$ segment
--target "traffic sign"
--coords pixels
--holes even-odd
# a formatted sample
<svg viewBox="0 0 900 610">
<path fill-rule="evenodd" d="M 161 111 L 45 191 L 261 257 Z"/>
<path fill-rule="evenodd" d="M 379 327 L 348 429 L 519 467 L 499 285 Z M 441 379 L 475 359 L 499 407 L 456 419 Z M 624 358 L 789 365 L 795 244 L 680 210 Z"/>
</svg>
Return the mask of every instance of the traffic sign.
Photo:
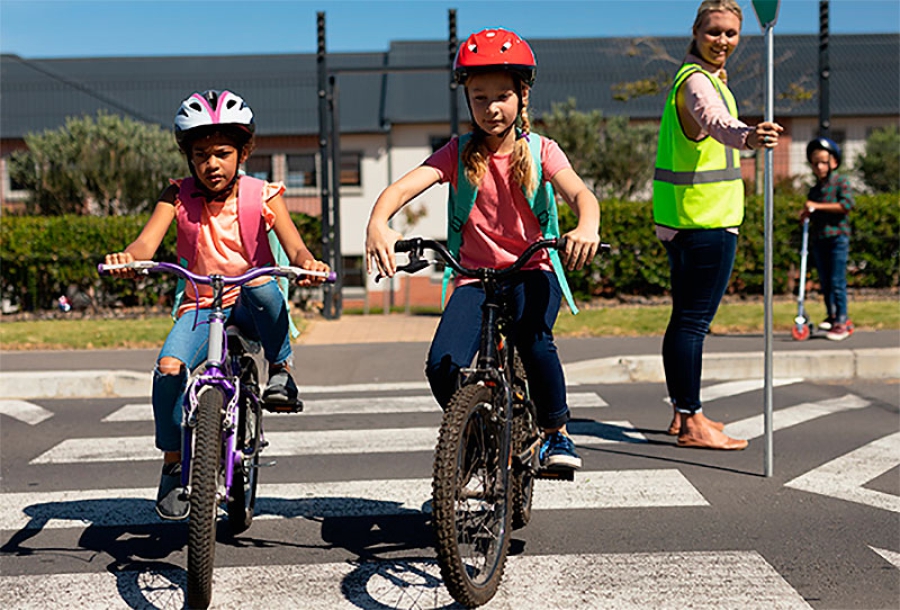
<svg viewBox="0 0 900 610">
<path fill-rule="evenodd" d="M 752 0 L 753 7 L 763 32 L 769 27 L 776 25 L 780 4 L 780 0 Z"/>
</svg>

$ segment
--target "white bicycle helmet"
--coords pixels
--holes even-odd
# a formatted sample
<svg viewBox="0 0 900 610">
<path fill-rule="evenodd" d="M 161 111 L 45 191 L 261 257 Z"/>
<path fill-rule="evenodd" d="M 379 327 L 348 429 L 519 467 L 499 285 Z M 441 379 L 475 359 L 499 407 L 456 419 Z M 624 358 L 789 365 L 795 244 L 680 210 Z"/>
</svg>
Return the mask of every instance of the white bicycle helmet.
<svg viewBox="0 0 900 610">
<path fill-rule="evenodd" d="M 240 96 L 226 90 L 220 91 L 208 90 L 202 93 L 194 93 L 187 99 L 183 101 L 175 117 L 174 124 L 174 131 L 176 139 L 180 147 L 184 148 L 185 143 L 193 130 L 221 126 L 234 127 L 250 136 L 255 132 L 255 126 L 253 112 Z"/>
</svg>

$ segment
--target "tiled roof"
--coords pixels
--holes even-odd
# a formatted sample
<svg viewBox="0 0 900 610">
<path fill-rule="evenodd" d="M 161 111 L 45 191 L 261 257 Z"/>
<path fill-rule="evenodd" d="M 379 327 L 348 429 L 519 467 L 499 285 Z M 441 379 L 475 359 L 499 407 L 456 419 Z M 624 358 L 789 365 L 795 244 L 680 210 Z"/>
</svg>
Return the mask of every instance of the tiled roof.
<svg viewBox="0 0 900 610">
<path fill-rule="evenodd" d="M 95 114 L 100 108 L 169 126 L 175 107 L 194 90 L 229 88 L 244 96 L 256 112 L 260 135 L 306 135 L 318 132 L 317 64 L 315 54 L 279 55 L 98 58 L 28 60 L 12 55 L 0 55 L 0 138 L 15 138 L 62 125 L 66 116 Z M 539 60 L 537 82 L 531 97 L 534 117 L 550 110 L 552 103 L 574 98 L 580 110 L 599 109 L 606 114 L 624 114 L 634 118 L 658 118 L 663 94 L 640 97 L 623 102 L 615 99 L 613 86 L 658 75 L 671 77 L 689 42 L 683 37 L 640 40 L 635 38 L 543 39 L 530 41 Z M 388 53 L 328 54 L 328 68 L 337 70 L 340 90 L 340 127 L 343 132 L 376 132 L 388 124 L 443 122 L 449 121 L 449 73 L 439 70 L 448 64 L 447 41 L 393 42 Z M 900 35 L 896 34 L 831 35 L 829 50 L 831 68 L 830 103 L 832 116 L 887 116 L 900 114 Z M 777 99 L 776 116 L 818 116 L 818 35 L 775 35 L 776 92 L 794 91 L 812 95 L 807 99 Z M 728 63 L 729 82 L 744 116 L 761 116 L 765 55 L 762 36 L 746 36 Z M 375 73 L 339 72 L 343 69 L 384 67 L 434 67 L 437 71 L 394 72 L 386 76 Z M 466 118 L 466 105 L 460 96 L 460 117 Z"/>
</svg>

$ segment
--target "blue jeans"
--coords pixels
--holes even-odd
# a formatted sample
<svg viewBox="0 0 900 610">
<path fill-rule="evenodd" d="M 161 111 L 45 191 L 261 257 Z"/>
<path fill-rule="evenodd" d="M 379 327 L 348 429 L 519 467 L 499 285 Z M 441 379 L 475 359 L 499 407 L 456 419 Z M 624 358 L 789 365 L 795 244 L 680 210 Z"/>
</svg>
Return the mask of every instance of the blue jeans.
<svg viewBox="0 0 900 610">
<path fill-rule="evenodd" d="M 693 414 L 701 409 L 700 388 L 704 340 L 727 287 L 735 258 L 737 235 L 724 229 L 681 230 L 672 241 L 664 242 L 669 261 L 671 274 L 672 311 L 663 342 L 662 353 L 668 392 L 673 403 L 679 412 Z"/>
<path fill-rule="evenodd" d="M 840 235 L 833 237 L 818 237 L 813 240 L 812 249 L 818 271 L 821 287 L 828 318 L 840 323 L 846 323 L 848 318 L 847 301 L 847 286 L 846 271 L 849 249 L 849 235 Z"/>
<path fill-rule="evenodd" d="M 185 368 L 177 375 L 165 375 L 155 368 L 153 376 L 152 402 L 156 427 L 156 447 L 164 451 L 181 451 L 182 403 L 188 372 L 205 361 L 208 347 L 208 327 L 205 323 L 210 315 L 211 309 L 200 309 L 199 314 L 199 325 L 194 329 L 195 312 L 190 310 L 177 319 L 159 354 L 157 362 L 165 357 L 172 357 L 185 364 Z M 266 359 L 271 363 L 281 363 L 289 360 L 292 354 L 289 337 L 288 309 L 276 281 L 270 281 L 264 284 L 255 286 L 243 286 L 234 307 L 224 310 L 229 324 L 235 324 L 247 337 L 261 341 Z"/>
<path fill-rule="evenodd" d="M 538 423 L 542 428 L 554 429 L 563 426 L 569 419 L 564 375 L 552 333 L 561 302 L 561 288 L 553 272 L 525 271 L 506 283 L 502 289 L 507 292 L 512 308 L 512 323 L 508 337 L 519 353 L 529 380 L 530 393 L 538 414 Z M 457 388 L 460 368 L 469 367 L 479 347 L 482 306 L 485 296 L 483 288 L 478 284 L 468 284 L 456 288 L 447 304 L 429 350 L 426 366 L 426 374 L 436 400 L 444 409 Z"/>
</svg>

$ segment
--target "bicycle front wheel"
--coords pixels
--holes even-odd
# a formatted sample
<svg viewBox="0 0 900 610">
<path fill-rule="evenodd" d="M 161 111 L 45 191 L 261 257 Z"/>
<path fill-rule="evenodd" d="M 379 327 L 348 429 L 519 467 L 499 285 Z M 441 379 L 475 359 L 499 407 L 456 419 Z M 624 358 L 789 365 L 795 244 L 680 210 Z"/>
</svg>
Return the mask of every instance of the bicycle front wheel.
<svg viewBox="0 0 900 610">
<path fill-rule="evenodd" d="M 438 561 L 446 587 L 455 600 L 468 607 L 483 605 L 493 597 L 501 581 L 509 547 L 510 522 L 509 493 L 506 476 L 508 439 L 505 422 L 496 414 L 491 388 L 470 384 L 458 390 L 451 400 L 444 415 L 436 450 L 433 475 L 433 513 Z"/>
<path fill-rule="evenodd" d="M 511 523 L 514 530 L 524 528 L 531 519 L 534 484 L 534 468 L 537 462 L 538 443 L 540 432 L 536 425 L 536 419 L 533 405 L 530 401 L 528 392 L 527 379 L 519 354 L 515 352 L 514 357 L 512 386 L 513 396 L 512 449 L 515 455 L 521 457 L 530 450 L 534 452 L 523 462 L 514 459 L 511 487 Z"/>
<path fill-rule="evenodd" d="M 197 415 L 197 423 L 194 432 L 194 450 L 191 468 L 191 480 L 187 583 L 188 608 L 208 608 L 211 598 L 216 533 L 217 501 L 221 451 L 222 412 L 224 404 L 224 396 L 217 388 L 208 387 L 200 394 Z"/>
</svg>

